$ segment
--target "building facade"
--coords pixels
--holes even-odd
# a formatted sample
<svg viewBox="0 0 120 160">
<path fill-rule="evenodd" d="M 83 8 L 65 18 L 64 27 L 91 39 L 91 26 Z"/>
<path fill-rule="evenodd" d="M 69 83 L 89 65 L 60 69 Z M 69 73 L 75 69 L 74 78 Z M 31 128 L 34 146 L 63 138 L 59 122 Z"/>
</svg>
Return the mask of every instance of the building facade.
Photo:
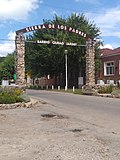
<svg viewBox="0 0 120 160">
<path fill-rule="evenodd" d="M 120 47 L 118 48 L 111 50 L 113 49 L 101 49 L 100 56 L 101 63 L 100 66 L 100 70 L 99 79 L 97 83 L 102 84 L 116 84 L 120 83 Z"/>
</svg>

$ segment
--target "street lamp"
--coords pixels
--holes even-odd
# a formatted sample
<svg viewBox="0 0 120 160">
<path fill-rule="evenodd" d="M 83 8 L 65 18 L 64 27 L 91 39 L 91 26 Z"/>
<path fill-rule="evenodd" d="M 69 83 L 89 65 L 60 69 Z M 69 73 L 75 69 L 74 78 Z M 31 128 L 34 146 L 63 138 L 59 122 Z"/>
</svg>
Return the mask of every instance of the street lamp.
<svg viewBox="0 0 120 160">
<path fill-rule="evenodd" d="M 68 50 L 66 50 L 64 51 L 65 55 L 65 67 L 66 75 L 66 79 L 65 92 L 68 88 L 68 69 L 67 58 Z"/>
</svg>

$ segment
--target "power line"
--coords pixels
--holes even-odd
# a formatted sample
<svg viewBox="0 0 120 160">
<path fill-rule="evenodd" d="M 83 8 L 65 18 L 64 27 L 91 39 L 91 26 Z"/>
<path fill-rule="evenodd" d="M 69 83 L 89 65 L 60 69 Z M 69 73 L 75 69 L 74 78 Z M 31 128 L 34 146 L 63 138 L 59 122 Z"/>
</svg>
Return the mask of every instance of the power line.
<svg viewBox="0 0 120 160">
<path fill-rule="evenodd" d="M 0 39 L 0 41 L 14 41 L 16 40 L 8 39 Z"/>
</svg>

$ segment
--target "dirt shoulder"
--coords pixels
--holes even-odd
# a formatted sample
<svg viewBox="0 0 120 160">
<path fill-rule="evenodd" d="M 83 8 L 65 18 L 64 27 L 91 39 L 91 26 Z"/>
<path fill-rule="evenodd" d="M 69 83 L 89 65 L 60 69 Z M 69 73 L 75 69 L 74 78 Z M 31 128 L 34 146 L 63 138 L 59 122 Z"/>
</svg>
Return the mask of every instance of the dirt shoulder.
<svg viewBox="0 0 120 160">
<path fill-rule="evenodd" d="M 3 160 L 112 160 L 112 159 L 116 160 L 120 159 L 120 155 L 118 151 L 111 150 L 110 145 L 110 141 L 102 138 L 93 132 L 89 125 L 82 121 L 77 121 L 67 115 L 63 112 L 60 113 L 59 110 L 48 104 L 38 103 L 37 105 L 30 108 L 20 107 L 14 109 L 0 110 L 0 159 Z M 96 130 L 97 132 L 97 127 Z"/>
</svg>

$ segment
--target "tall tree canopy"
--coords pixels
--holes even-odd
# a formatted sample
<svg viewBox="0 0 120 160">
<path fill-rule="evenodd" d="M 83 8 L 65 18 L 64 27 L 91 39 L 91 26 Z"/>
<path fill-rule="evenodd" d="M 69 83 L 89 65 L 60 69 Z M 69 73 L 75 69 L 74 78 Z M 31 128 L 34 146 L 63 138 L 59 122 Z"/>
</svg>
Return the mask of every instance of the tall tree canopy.
<svg viewBox="0 0 120 160">
<path fill-rule="evenodd" d="M 13 79 L 13 77 L 12 73 L 11 73 L 15 66 L 15 60 L 14 53 L 10 54 L 9 53 L 6 57 L 2 58 L 2 61 L 0 63 L 0 80 L 3 79 Z"/>
<path fill-rule="evenodd" d="M 76 85 L 77 85 L 77 82 L 78 76 L 84 76 L 85 64 L 85 47 L 79 46 L 74 47 L 72 46 L 56 45 L 38 44 L 26 43 L 26 53 L 25 57 L 26 61 L 26 73 L 27 71 L 31 72 L 31 73 L 33 77 L 38 77 L 48 75 L 48 74 L 58 76 L 62 74 L 64 77 L 65 73 L 65 57 L 64 59 L 65 54 L 64 52 L 66 48 L 68 51 L 68 65 L 69 71 L 68 69 L 69 74 L 68 76 L 69 86 Z M 88 21 L 83 14 L 81 15 L 73 14 L 67 18 L 60 17 L 56 15 L 54 16 L 53 20 L 45 20 L 44 19 L 43 24 L 48 24 L 65 25 L 72 28 L 77 29 L 91 36 L 92 39 L 99 37 L 100 30 L 96 26 L 96 25 Z M 86 43 L 86 39 L 81 36 L 74 33 L 70 33 L 63 30 L 49 29 L 44 29 L 35 31 L 32 35 L 25 36 L 27 41 L 46 40 L 64 42 L 71 42 L 76 43 L 80 45 L 85 45 Z M 97 45 L 96 50 L 98 47 Z"/>
</svg>

